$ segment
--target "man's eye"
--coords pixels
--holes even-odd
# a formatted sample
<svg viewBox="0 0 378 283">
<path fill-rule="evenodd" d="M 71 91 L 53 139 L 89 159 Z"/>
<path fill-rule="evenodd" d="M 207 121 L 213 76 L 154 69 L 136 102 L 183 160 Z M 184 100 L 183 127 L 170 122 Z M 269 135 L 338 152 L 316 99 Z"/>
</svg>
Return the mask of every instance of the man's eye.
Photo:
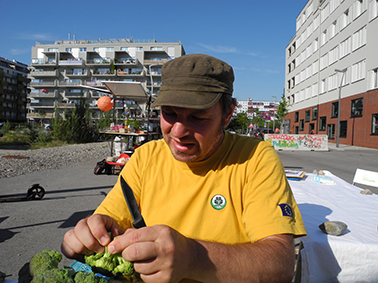
<svg viewBox="0 0 378 283">
<path fill-rule="evenodd" d="M 206 119 L 206 118 L 195 116 L 193 116 L 193 119 L 197 121 L 205 121 Z"/>
</svg>

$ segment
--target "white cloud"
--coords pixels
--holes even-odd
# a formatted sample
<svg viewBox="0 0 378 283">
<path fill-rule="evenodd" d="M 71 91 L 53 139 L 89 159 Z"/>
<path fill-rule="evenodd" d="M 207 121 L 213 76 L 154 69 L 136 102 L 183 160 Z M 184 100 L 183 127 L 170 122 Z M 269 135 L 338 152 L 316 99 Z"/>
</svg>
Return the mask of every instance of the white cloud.
<svg viewBox="0 0 378 283">
<path fill-rule="evenodd" d="M 46 41 L 53 40 L 53 36 L 52 36 L 48 34 L 38 33 L 21 33 L 16 36 L 16 39 L 31 40 L 35 40 Z"/>
<path fill-rule="evenodd" d="M 10 52 L 12 55 L 17 55 L 26 54 L 31 51 L 28 49 L 11 49 Z"/>
<path fill-rule="evenodd" d="M 236 47 L 232 47 L 217 45 L 215 46 L 203 44 L 201 43 L 199 43 L 197 44 L 213 52 L 220 53 L 239 53 L 239 52 Z"/>
</svg>

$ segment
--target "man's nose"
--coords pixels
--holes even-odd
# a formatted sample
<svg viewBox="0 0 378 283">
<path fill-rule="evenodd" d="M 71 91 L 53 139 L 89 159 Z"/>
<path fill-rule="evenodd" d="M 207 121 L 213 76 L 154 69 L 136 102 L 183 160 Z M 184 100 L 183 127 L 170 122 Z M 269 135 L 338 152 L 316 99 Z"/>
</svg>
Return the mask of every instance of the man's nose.
<svg viewBox="0 0 378 283">
<path fill-rule="evenodd" d="M 176 121 L 173 125 L 171 129 L 171 132 L 174 136 L 178 138 L 186 136 L 190 134 L 190 130 L 188 126 L 187 126 L 185 122 L 181 121 Z"/>
</svg>

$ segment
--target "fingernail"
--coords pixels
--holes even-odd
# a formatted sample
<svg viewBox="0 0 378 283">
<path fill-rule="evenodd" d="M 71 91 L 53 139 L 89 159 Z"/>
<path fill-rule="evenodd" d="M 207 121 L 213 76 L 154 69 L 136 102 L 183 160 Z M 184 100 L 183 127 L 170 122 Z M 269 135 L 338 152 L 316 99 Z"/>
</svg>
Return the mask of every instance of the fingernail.
<svg viewBox="0 0 378 283">
<path fill-rule="evenodd" d="M 102 237 L 101 237 L 100 241 L 103 246 L 105 246 L 107 244 L 108 238 L 104 236 Z"/>
<path fill-rule="evenodd" d="M 110 254 L 114 253 L 115 249 L 115 248 L 113 245 L 109 245 L 108 247 L 108 251 Z"/>
</svg>

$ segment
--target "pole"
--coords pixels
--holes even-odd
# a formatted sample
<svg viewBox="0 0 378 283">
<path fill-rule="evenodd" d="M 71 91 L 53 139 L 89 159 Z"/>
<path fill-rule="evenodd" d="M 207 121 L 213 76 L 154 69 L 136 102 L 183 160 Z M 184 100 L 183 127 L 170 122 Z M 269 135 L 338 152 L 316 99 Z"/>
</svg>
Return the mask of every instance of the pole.
<svg viewBox="0 0 378 283">
<path fill-rule="evenodd" d="M 276 113 L 275 115 L 276 110 L 276 106 L 277 98 L 276 96 L 271 96 L 274 98 L 275 98 L 274 108 L 273 117 L 273 129 L 272 129 L 275 134 L 275 119 Z"/>
<path fill-rule="evenodd" d="M 345 73 L 347 69 L 346 68 L 342 70 L 336 69 L 335 68 L 335 72 L 343 73 L 342 74 L 342 75 L 339 87 L 338 105 L 337 125 L 337 131 L 336 141 L 336 145 L 337 149 L 339 146 L 340 128 L 340 122 L 341 104 L 341 90 L 343 82 L 343 80 Z"/>
</svg>

